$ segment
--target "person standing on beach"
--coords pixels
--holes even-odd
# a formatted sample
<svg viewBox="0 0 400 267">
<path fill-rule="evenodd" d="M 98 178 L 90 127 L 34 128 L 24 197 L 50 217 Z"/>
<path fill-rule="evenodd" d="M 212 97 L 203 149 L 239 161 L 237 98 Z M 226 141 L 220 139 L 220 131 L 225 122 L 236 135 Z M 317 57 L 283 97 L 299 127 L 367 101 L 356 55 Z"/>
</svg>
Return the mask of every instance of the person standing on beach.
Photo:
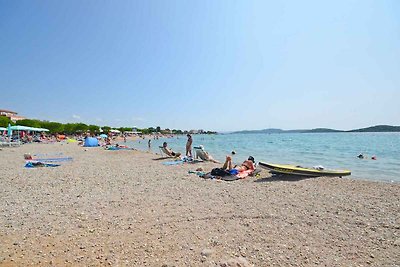
<svg viewBox="0 0 400 267">
<path fill-rule="evenodd" d="M 148 142 L 148 147 L 150 150 L 151 146 L 151 139 L 149 139 Z"/>
<path fill-rule="evenodd" d="M 186 145 L 186 156 L 188 157 L 192 157 L 192 141 L 193 143 L 192 136 L 189 134 L 187 134 L 188 139 Z"/>
</svg>

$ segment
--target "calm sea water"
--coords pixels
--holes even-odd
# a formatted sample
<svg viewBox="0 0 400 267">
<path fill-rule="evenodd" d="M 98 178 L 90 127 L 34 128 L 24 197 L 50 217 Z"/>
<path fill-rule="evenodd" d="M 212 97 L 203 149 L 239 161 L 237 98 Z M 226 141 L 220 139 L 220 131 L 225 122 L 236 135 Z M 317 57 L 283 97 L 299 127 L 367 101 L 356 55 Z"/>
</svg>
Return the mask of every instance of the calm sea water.
<svg viewBox="0 0 400 267">
<path fill-rule="evenodd" d="M 288 134 L 230 134 L 208 135 L 193 135 L 193 146 L 203 145 L 208 152 L 219 161 L 224 161 L 226 155 L 235 150 L 234 162 L 239 163 L 251 155 L 258 161 L 273 163 L 285 163 L 306 166 L 320 165 L 330 169 L 351 169 L 353 178 L 394 182 L 400 182 L 400 133 L 338 133 Z M 186 136 L 152 140 L 151 152 L 159 152 L 159 147 L 165 140 L 174 151 L 185 153 Z M 147 139 L 133 142 L 129 144 L 138 149 L 148 151 Z M 359 153 L 367 155 L 369 159 L 357 159 Z M 378 160 L 371 160 L 371 156 L 376 156 Z"/>
</svg>

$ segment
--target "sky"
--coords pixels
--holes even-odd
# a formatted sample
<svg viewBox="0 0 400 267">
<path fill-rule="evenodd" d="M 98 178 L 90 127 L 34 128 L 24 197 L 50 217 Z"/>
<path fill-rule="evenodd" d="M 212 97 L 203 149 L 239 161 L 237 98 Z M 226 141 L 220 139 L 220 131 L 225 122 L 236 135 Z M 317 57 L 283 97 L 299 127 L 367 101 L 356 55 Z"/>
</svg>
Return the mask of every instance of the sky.
<svg viewBox="0 0 400 267">
<path fill-rule="evenodd" d="M 174 1 L 92 0 L 44 1 L 0 0 L 0 109 L 14 110 L 24 117 L 61 122 L 81 122 L 103 126 L 156 127 L 175 129 L 200 129 L 222 131 L 271 128 L 300 129 L 323 127 L 346 130 L 380 124 L 400 125 L 400 0 L 287 1 L 218 1 L 212 0 Z"/>
</svg>

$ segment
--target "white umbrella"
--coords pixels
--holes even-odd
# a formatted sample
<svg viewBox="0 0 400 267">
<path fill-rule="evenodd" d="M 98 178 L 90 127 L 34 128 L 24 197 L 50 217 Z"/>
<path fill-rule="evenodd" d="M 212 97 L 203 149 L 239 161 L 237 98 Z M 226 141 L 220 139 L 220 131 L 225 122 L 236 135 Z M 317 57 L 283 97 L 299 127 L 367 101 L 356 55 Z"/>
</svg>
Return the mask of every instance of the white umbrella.
<svg viewBox="0 0 400 267">
<path fill-rule="evenodd" d="M 31 127 L 24 126 L 18 125 L 13 126 L 9 127 L 12 129 L 10 130 L 16 131 L 14 130 L 19 131 L 32 131 L 33 128 Z"/>
</svg>

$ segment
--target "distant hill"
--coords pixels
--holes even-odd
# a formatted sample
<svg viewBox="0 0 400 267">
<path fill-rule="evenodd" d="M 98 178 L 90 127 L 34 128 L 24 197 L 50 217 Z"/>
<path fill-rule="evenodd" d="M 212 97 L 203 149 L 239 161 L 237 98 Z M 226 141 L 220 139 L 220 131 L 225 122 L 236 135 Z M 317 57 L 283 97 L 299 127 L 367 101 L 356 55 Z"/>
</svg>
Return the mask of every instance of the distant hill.
<svg viewBox="0 0 400 267">
<path fill-rule="evenodd" d="M 347 131 L 350 132 L 400 132 L 400 126 L 381 125 L 376 125 L 378 126 L 373 126 L 365 128 L 358 129 Z"/>
<path fill-rule="evenodd" d="M 339 132 L 344 132 L 340 130 L 331 129 L 327 128 L 314 128 L 316 129 L 306 130 L 305 133 L 324 133 Z"/>
<path fill-rule="evenodd" d="M 263 133 L 267 134 L 276 133 L 281 133 L 285 132 L 285 131 L 281 129 L 269 128 L 270 129 L 254 130 L 246 130 L 234 132 L 231 133 L 235 133 L 246 134 Z"/>
<path fill-rule="evenodd" d="M 331 129 L 327 128 L 303 129 L 295 130 L 285 130 L 273 128 L 264 129 L 260 130 L 246 130 L 233 132 L 231 133 L 240 134 L 253 134 L 262 133 L 266 134 L 287 133 L 327 133 L 338 132 L 336 133 L 343 132 L 400 132 L 400 126 L 379 125 L 365 128 L 351 130 L 347 131 Z"/>
<path fill-rule="evenodd" d="M 254 130 L 246 130 L 234 132 L 231 133 L 248 134 L 262 133 L 267 134 L 286 133 L 320 133 L 339 132 L 343 132 L 339 130 L 337 130 L 324 128 L 308 129 L 289 130 L 285 130 L 273 128 L 268 128 L 270 129 Z"/>
</svg>

